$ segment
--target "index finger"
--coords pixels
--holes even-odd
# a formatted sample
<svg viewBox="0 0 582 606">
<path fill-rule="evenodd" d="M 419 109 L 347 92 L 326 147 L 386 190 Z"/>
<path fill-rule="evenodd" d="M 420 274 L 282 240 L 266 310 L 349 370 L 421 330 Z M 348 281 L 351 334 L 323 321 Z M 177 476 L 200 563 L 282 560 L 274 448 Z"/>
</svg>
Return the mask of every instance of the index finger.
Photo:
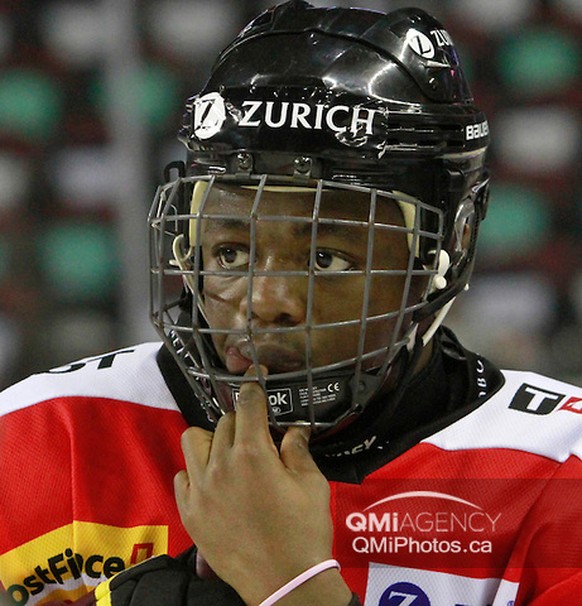
<svg viewBox="0 0 582 606">
<path fill-rule="evenodd" d="M 251 440 L 258 444 L 267 442 L 273 443 L 269 432 L 267 395 L 259 383 L 255 382 L 250 382 L 242 384 L 236 406 L 235 434 L 234 443 L 236 444 L 242 441 Z M 250 368 L 247 374 L 251 375 Z"/>
</svg>

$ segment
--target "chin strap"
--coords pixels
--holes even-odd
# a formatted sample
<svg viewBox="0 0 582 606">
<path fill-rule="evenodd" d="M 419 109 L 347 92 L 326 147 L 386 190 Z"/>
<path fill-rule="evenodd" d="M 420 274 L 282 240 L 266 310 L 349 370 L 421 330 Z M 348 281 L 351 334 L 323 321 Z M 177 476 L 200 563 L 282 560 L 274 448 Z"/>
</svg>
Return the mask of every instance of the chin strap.
<svg viewBox="0 0 582 606">
<path fill-rule="evenodd" d="M 312 453 L 327 458 L 332 458 L 338 454 L 350 450 L 355 446 L 363 443 L 370 437 L 372 425 L 366 415 L 369 409 L 367 408 L 358 416 L 347 418 L 342 425 L 337 426 L 328 432 L 322 432 L 312 442 L 315 447 Z M 374 426 L 387 426 L 402 398 L 414 374 L 424 347 L 421 338 L 417 337 L 411 349 L 402 349 L 400 354 L 393 367 L 397 371 L 396 386 L 395 390 L 386 394 L 385 401 L 381 411 L 372 413 Z M 348 432 L 342 431 L 349 427 Z"/>
<path fill-rule="evenodd" d="M 422 336 L 422 341 L 423 347 L 427 345 L 430 341 L 444 320 L 454 302 L 456 297 L 453 297 L 450 301 L 445 304 L 439 311 L 435 317 L 435 318 L 429 327 Z"/>
<path fill-rule="evenodd" d="M 448 284 L 447 278 L 445 276 L 451 265 L 450 255 L 442 249 L 439 253 L 439 258 L 436 269 L 436 275 L 434 275 L 430 287 L 429 294 L 444 290 Z M 455 296 L 439 309 L 430 325 L 424 332 L 421 337 L 423 348 L 427 345 L 443 322 L 456 298 Z M 414 329 L 407 346 L 407 350 L 411 351 L 415 344 L 418 328 L 418 324 Z"/>
</svg>

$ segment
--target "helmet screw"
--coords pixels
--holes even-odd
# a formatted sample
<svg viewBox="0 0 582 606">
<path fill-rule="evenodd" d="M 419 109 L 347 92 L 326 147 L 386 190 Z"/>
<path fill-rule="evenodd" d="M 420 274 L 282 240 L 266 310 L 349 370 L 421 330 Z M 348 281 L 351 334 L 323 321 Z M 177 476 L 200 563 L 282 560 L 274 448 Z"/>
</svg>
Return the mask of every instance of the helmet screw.
<svg viewBox="0 0 582 606">
<path fill-rule="evenodd" d="M 310 157 L 300 156 L 294 159 L 294 166 L 295 172 L 304 175 L 308 175 L 311 171 L 312 165 L 312 161 Z"/>
<path fill-rule="evenodd" d="M 243 172 L 251 172 L 253 164 L 253 159 L 251 154 L 245 152 L 241 152 L 237 154 L 238 169 Z"/>
</svg>

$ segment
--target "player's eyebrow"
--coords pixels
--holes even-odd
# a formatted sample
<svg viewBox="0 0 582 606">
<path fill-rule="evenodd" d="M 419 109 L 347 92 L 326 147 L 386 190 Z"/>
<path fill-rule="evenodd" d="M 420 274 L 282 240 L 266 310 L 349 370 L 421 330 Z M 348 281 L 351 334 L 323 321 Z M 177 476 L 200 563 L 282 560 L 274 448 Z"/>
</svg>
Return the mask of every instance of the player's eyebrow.
<svg viewBox="0 0 582 606">
<path fill-rule="evenodd" d="M 207 235 L 211 235 L 219 233 L 230 232 L 249 233 L 250 219 L 245 219 L 218 217 L 206 217 L 204 230 Z M 290 230 L 295 238 L 311 238 L 313 226 L 311 218 L 307 218 L 296 220 L 292 217 L 282 217 L 275 219 L 263 219 L 259 218 L 257 222 L 266 225 L 271 222 L 279 222 L 283 221 L 290 223 Z M 327 222 L 318 222 L 317 229 L 318 236 L 333 236 L 346 239 L 353 239 L 355 235 L 354 229 L 354 225 L 349 225 L 342 223 L 332 223 Z M 358 227 L 363 227 L 358 221 Z"/>
</svg>

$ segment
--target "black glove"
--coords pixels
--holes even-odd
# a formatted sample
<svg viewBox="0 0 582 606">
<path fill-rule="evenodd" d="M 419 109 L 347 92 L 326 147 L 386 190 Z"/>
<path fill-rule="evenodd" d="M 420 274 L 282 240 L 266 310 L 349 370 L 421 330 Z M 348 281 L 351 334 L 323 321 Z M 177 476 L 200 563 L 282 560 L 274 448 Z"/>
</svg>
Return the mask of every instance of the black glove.
<svg viewBox="0 0 582 606">
<path fill-rule="evenodd" d="M 242 600 L 231 586 L 218 578 L 208 579 L 199 578 L 188 563 L 189 558 L 172 558 L 166 555 L 151 558 L 120 573 L 99 585 L 95 591 L 94 602 L 95 606 L 245 606 Z"/>
<path fill-rule="evenodd" d="M 200 565 L 201 558 L 197 558 L 197 552 L 194 548 L 175 558 L 165 555 L 156 556 L 121 572 L 98 586 L 93 594 L 89 594 L 74 602 L 72 606 L 245 606 L 244 602 L 232 587 L 214 575 L 213 578 L 201 578 L 194 572 Z M 353 594 L 348 606 L 362 606 L 357 594 Z M 62 602 L 51 602 L 49 606 L 67 606 Z"/>
</svg>

